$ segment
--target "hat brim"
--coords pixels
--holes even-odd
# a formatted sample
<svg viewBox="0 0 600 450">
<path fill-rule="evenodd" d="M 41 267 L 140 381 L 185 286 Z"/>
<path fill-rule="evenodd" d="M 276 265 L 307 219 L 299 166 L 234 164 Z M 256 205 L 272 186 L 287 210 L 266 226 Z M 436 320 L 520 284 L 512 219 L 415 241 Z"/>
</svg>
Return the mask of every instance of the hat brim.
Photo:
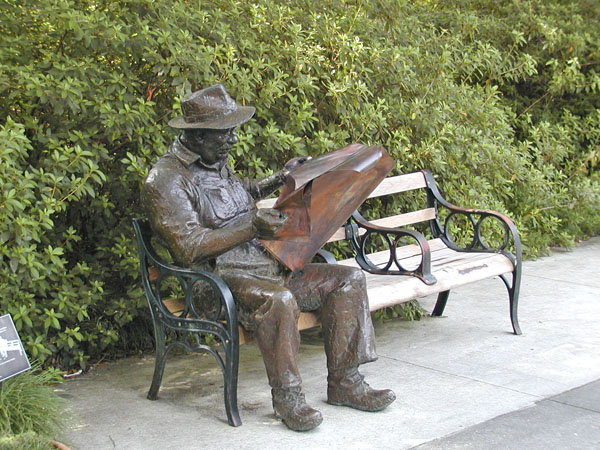
<svg viewBox="0 0 600 450">
<path fill-rule="evenodd" d="M 185 122 L 183 115 L 170 120 L 168 123 L 169 127 L 180 129 L 215 129 L 219 130 L 232 128 L 247 122 L 255 114 L 255 107 L 249 107 L 239 106 L 235 112 L 208 121 L 194 122 Z"/>
</svg>

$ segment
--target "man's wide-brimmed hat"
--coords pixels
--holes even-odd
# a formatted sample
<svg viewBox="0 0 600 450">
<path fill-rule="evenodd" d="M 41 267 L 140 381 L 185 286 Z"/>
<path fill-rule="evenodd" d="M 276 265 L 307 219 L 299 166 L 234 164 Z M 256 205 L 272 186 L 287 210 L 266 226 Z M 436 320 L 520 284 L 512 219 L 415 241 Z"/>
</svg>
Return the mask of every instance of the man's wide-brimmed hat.
<svg viewBox="0 0 600 450">
<path fill-rule="evenodd" d="M 188 94 L 182 99 L 181 104 L 183 115 L 175 118 L 169 121 L 168 125 L 174 128 L 183 129 L 197 128 L 204 129 L 228 129 L 239 125 L 249 120 L 253 115 L 255 111 L 255 107 L 247 107 L 238 105 L 229 95 L 221 84 L 219 84 Z"/>
</svg>

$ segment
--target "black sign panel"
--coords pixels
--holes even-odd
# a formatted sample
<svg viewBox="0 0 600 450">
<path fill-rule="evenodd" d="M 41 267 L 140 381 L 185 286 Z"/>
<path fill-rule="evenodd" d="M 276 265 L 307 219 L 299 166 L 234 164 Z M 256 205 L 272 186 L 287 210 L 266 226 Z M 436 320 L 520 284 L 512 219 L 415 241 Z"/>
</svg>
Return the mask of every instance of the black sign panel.
<svg viewBox="0 0 600 450">
<path fill-rule="evenodd" d="M 0 316 L 0 383 L 5 380 L 13 376 L 30 369 L 30 364 L 10 315 Z"/>
</svg>

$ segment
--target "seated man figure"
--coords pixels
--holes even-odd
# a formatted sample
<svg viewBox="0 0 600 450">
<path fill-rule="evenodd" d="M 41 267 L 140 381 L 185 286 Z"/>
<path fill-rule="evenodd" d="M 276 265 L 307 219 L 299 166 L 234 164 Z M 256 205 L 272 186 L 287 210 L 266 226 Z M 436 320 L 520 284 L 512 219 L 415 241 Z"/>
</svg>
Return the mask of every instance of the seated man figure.
<svg viewBox="0 0 600 450">
<path fill-rule="evenodd" d="M 373 390 L 358 372 L 358 365 L 376 360 L 373 327 L 370 316 L 364 275 L 360 270 L 344 266 L 321 264 L 309 264 L 299 271 L 292 272 L 277 262 L 256 239 L 273 237 L 285 220 L 275 209 L 256 209 L 255 202 L 265 197 L 281 186 L 289 172 L 302 163 L 302 159 L 290 160 L 280 172 L 261 180 L 250 180 L 237 178 L 228 164 L 229 151 L 237 141 L 235 127 L 249 120 L 255 112 L 254 108 L 237 105 L 220 84 L 187 95 L 182 100 L 183 116 L 170 120 L 169 125 L 182 131 L 162 158 L 152 168 L 142 189 L 142 201 L 147 211 L 153 228 L 168 245 L 178 264 L 213 271 L 223 278 L 233 292 L 242 325 L 255 332 L 257 342 L 263 357 L 270 386 L 275 414 L 292 430 L 309 430 L 321 424 L 322 414 L 306 404 L 296 360 L 300 341 L 297 323 L 300 311 L 317 311 L 320 315 L 323 329 L 328 372 L 328 403 L 347 406 L 366 411 L 380 411 L 396 400 L 392 390 Z"/>
</svg>

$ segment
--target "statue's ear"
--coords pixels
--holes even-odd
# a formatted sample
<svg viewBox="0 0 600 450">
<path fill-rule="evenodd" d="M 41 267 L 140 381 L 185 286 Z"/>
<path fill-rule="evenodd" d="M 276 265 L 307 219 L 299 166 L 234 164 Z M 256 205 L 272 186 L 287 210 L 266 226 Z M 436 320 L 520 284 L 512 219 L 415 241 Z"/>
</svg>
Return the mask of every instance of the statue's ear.
<svg viewBox="0 0 600 450">
<path fill-rule="evenodd" d="M 204 143 L 205 134 L 203 129 L 195 129 L 192 128 L 188 129 L 184 129 L 180 136 L 180 138 L 184 144 L 187 143 L 192 143 L 198 145 Z"/>
</svg>

